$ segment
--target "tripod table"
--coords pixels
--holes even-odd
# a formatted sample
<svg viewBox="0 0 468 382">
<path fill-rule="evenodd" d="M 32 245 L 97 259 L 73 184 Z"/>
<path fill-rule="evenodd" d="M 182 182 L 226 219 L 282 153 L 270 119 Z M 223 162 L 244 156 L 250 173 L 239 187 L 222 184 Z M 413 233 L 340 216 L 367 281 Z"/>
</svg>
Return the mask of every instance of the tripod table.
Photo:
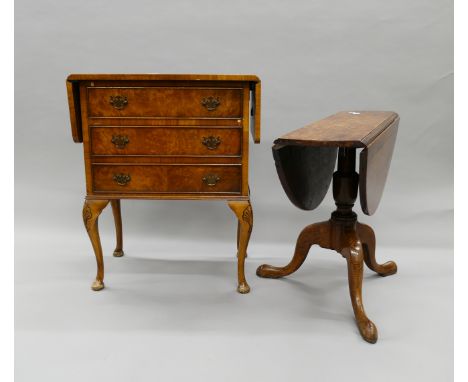
<svg viewBox="0 0 468 382">
<path fill-rule="evenodd" d="M 302 210 L 313 210 L 322 202 L 333 178 L 333 196 L 337 207 L 328 221 L 312 224 L 304 228 L 298 237 L 293 258 L 284 268 L 263 264 L 257 270 L 257 276 L 268 278 L 278 278 L 292 274 L 302 265 L 308 254 L 310 247 L 316 244 L 323 248 L 335 250 L 347 259 L 349 288 L 351 300 L 358 328 L 363 338 L 370 343 L 376 343 L 378 336 L 376 325 L 366 316 L 362 300 L 363 263 L 381 276 L 393 275 L 398 270 L 393 260 L 382 264 L 377 263 L 375 256 L 375 236 L 371 227 L 358 222 L 356 213 L 352 211 L 359 190 L 361 206 L 365 214 L 372 215 L 378 207 L 384 188 L 395 144 L 399 121 L 399 116 L 393 112 L 376 111 L 368 112 L 353 112 L 341 112 L 284 135 L 274 142 L 273 154 L 280 181 L 287 195 L 293 204 Z M 355 171 L 356 163 L 356 151 L 359 147 L 363 149 L 360 153 L 359 174 Z M 337 155 L 338 159 L 337 169 L 334 173 Z"/>
</svg>

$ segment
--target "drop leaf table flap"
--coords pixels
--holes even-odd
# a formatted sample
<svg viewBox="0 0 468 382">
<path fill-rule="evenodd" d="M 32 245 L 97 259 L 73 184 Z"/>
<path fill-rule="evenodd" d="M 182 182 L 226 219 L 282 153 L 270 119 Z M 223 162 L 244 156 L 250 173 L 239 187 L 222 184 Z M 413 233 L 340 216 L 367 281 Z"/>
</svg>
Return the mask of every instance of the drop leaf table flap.
<svg viewBox="0 0 468 382">
<path fill-rule="evenodd" d="M 332 179 L 338 148 L 363 148 L 360 154 L 359 171 L 359 189 L 361 206 L 365 214 L 371 215 L 376 211 L 382 196 L 393 153 L 399 122 L 398 113 L 385 111 L 343 111 L 286 134 L 274 141 L 273 153 L 280 180 L 286 193 L 293 204 L 302 209 L 309 210 L 315 209 L 321 202 L 326 194 Z"/>
</svg>

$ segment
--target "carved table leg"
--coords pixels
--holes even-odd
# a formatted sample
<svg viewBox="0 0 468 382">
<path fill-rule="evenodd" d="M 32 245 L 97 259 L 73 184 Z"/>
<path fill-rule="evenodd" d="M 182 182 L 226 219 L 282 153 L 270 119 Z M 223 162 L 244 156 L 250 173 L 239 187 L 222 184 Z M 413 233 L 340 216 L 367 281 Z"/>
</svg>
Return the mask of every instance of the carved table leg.
<svg viewBox="0 0 468 382">
<path fill-rule="evenodd" d="M 116 199 L 111 201 L 112 211 L 113 213 L 116 232 L 116 247 L 113 253 L 113 257 L 121 257 L 124 255 L 123 246 L 122 223 L 120 202 L 120 199 Z"/>
<path fill-rule="evenodd" d="M 395 262 L 391 261 L 381 264 L 377 263 L 375 256 L 375 242 L 376 244 L 375 235 L 373 229 L 369 226 L 358 222 L 357 225 L 358 234 L 362 243 L 363 248 L 364 252 L 364 260 L 368 268 L 382 276 L 388 276 L 397 273 L 397 266 Z"/>
<path fill-rule="evenodd" d="M 377 341 L 378 335 L 377 329 L 373 322 L 369 320 L 365 312 L 362 299 L 363 262 L 364 255 L 362 246 L 360 242 L 357 240 L 347 248 L 343 248 L 341 252 L 343 256 L 347 259 L 348 269 L 348 277 L 350 296 L 356 320 L 361 335 L 368 343 L 374 343 Z"/>
<path fill-rule="evenodd" d="M 93 247 L 97 263 L 97 273 L 96 278 L 91 287 L 94 291 L 98 291 L 104 288 L 103 278 L 104 280 L 104 267 L 102 250 L 98 228 L 98 218 L 103 209 L 107 206 L 110 200 L 85 200 L 83 208 L 83 219 L 85 227 L 87 231 Z"/>
<path fill-rule="evenodd" d="M 278 267 L 266 264 L 264 264 L 258 267 L 256 273 L 259 277 L 268 278 L 280 278 L 291 274 L 298 270 L 305 260 L 312 245 L 317 244 L 325 248 L 330 248 L 329 238 L 330 240 L 330 222 L 328 221 L 312 224 L 304 228 L 299 235 L 297 240 L 294 254 L 292 260 L 285 267 Z"/>
<path fill-rule="evenodd" d="M 245 274 L 244 267 L 247 248 L 253 225 L 253 214 L 250 201 L 228 201 L 228 205 L 235 214 L 238 219 L 239 224 L 238 229 L 238 250 L 237 254 L 238 260 L 238 283 L 237 292 L 244 294 L 249 292 L 250 288 L 245 278 Z"/>
</svg>

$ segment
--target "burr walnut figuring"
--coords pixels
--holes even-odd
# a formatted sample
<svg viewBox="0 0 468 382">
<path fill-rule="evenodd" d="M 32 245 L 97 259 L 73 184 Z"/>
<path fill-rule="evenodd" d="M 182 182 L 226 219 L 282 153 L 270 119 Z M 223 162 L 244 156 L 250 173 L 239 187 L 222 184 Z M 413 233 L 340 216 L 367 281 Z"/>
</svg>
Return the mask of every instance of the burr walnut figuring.
<svg viewBox="0 0 468 382">
<path fill-rule="evenodd" d="M 238 220 L 237 240 L 238 292 L 247 294 L 250 289 L 244 274 L 244 261 L 253 223 L 253 216 L 249 193 L 248 178 L 249 126 L 255 143 L 260 142 L 260 80 L 254 75 L 180 75 L 142 74 L 130 75 L 108 74 L 75 74 L 69 76 L 66 81 L 71 121 L 72 136 L 75 142 L 83 143 L 86 178 L 86 198 L 83 210 L 83 220 L 94 250 L 97 262 L 97 274 L 91 288 L 96 291 L 104 288 L 104 263 L 98 228 L 98 219 L 101 212 L 110 202 L 114 216 L 117 240 L 114 256 L 123 257 L 122 225 L 120 199 L 226 200 Z"/>
<path fill-rule="evenodd" d="M 381 264 L 377 263 L 375 255 L 375 236 L 372 228 L 357 221 L 357 215 L 352 209 L 359 191 L 362 210 L 366 215 L 372 215 L 378 207 L 383 191 L 389 168 L 395 143 L 399 121 L 398 115 L 393 112 L 341 112 L 285 135 L 275 141 L 273 148 L 273 154 L 279 178 L 284 189 L 291 202 L 300 209 L 309 210 L 315 209 L 322 201 L 333 178 L 333 196 L 337 207 L 328 221 L 312 224 L 304 228 L 298 237 L 293 258 L 284 268 L 263 264 L 257 270 L 257 276 L 268 278 L 279 278 L 289 275 L 298 270 L 305 260 L 312 245 L 337 251 L 347 260 L 349 288 L 351 300 L 358 328 L 363 338 L 370 343 L 376 343 L 378 336 L 376 325 L 365 314 L 362 297 L 363 263 L 381 276 L 388 276 L 397 272 L 397 265 L 392 261 Z M 356 162 L 356 151 L 359 147 L 364 149 L 360 152 L 359 174 L 355 172 Z M 337 155 L 338 159 L 337 171 L 333 173 Z"/>
</svg>

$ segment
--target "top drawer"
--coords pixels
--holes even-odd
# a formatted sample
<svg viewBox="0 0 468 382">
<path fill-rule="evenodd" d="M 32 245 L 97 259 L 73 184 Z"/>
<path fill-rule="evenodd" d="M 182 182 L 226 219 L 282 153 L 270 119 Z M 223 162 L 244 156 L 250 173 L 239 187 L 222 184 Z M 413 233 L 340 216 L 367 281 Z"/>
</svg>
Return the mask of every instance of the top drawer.
<svg viewBox="0 0 468 382">
<path fill-rule="evenodd" d="M 181 87 L 88 87 L 88 117 L 158 117 L 181 118 L 242 118 L 242 88 L 203 88 Z"/>
</svg>

